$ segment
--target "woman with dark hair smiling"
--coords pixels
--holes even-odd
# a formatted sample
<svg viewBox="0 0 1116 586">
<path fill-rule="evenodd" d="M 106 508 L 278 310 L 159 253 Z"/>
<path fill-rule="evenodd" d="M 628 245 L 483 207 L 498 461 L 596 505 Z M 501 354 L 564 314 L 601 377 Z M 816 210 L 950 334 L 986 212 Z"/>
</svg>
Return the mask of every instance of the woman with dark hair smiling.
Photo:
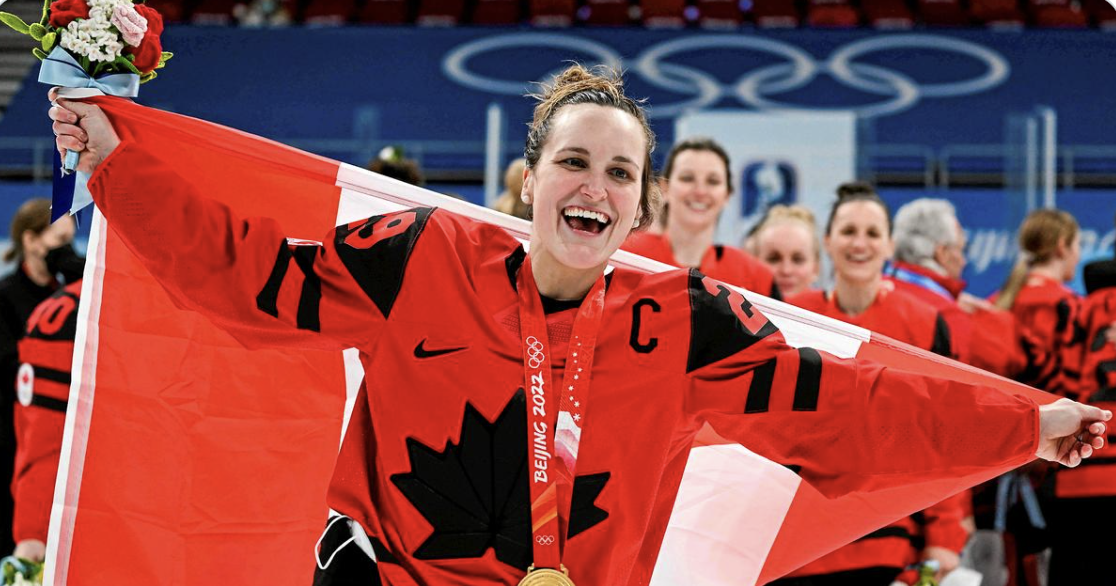
<svg viewBox="0 0 1116 586">
<path fill-rule="evenodd" d="M 159 151 L 117 134 L 103 110 L 92 104 L 61 100 L 51 109 L 59 148 L 81 152 L 78 169 L 91 174 L 90 191 L 108 223 L 179 305 L 200 311 L 249 346 L 282 345 L 335 350 L 357 347 L 369 378 L 357 397 L 326 499 L 339 516 L 330 520 L 318 551 L 318 584 L 448 585 L 452 584 L 603 585 L 648 583 L 692 439 L 703 423 L 773 460 L 800 467 L 802 477 L 829 496 L 914 482 L 928 475 L 957 475 L 973 466 L 1009 466 L 1039 456 L 1075 465 L 1102 445 L 1108 412 L 1066 401 L 1038 407 L 1033 401 L 1000 390 L 933 379 L 788 344 L 774 323 L 718 282 L 691 270 L 653 274 L 605 267 L 628 234 L 650 222 L 658 191 L 649 165 L 655 140 L 640 104 L 624 95 L 619 77 L 568 67 L 539 98 L 527 139 L 522 197 L 534 209 L 528 252 L 504 230 L 433 208 L 414 208 L 339 226 L 318 243 L 287 240 L 278 222 L 265 218 L 238 218 L 159 158 Z M 746 412 L 743 399 L 753 386 L 757 365 L 779 361 L 770 378 L 770 410 Z"/>
<path fill-rule="evenodd" d="M 668 154 L 660 184 L 664 195 L 660 221 L 662 233 L 636 232 L 622 245 L 625 250 L 678 267 L 696 268 L 709 277 L 774 298 L 781 297 L 770 270 L 743 250 L 713 242 L 718 219 L 733 191 L 729 157 L 720 143 L 708 138 L 691 138 L 677 143 Z"/>
</svg>

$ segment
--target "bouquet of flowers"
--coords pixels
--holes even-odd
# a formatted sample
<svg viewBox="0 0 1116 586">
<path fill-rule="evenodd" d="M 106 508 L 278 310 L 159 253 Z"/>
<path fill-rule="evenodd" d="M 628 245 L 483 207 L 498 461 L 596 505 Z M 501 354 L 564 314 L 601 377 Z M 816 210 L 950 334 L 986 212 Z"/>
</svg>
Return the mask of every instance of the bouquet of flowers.
<svg viewBox="0 0 1116 586">
<path fill-rule="evenodd" d="M 28 24 L 14 14 L 0 12 L 0 21 L 18 32 L 28 35 L 42 46 L 31 50 L 44 63 L 43 70 L 57 69 L 72 76 L 82 76 L 94 81 L 113 75 L 135 76 L 139 83 L 150 81 L 171 57 L 171 53 L 162 51 L 160 36 L 163 31 L 162 17 L 157 11 L 140 1 L 124 0 L 45 0 L 40 22 Z M 127 89 L 124 93 L 106 90 L 104 82 L 73 85 L 55 80 L 46 82 L 67 87 L 97 88 L 107 94 L 134 97 L 138 90 L 124 87 L 132 83 L 119 78 L 108 84 L 110 90 Z"/>
<path fill-rule="evenodd" d="M 11 556 L 0 559 L 0 583 L 4 586 L 38 586 L 42 584 L 43 574 L 43 564 Z"/>
</svg>

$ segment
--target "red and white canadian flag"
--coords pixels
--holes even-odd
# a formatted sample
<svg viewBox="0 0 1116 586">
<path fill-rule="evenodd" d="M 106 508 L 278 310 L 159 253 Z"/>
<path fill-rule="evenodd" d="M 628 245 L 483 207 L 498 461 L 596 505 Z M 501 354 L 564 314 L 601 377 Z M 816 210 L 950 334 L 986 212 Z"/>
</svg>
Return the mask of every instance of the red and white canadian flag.
<svg viewBox="0 0 1116 586">
<path fill-rule="evenodd" d="M 98 214 L 94 214 L 75 351 L 73 381 L 51 523 L 46 585 L 182 586 L 213 583 L 305 586 L 311 582 L 313 546 L 322 527 L 326 491 L 347 412 L 363 374 L 354 352 L 246 350 L 225 331 L 196 314 L 176 307 Z M 788 469 L 711 435 L 703 435 L 691 458 L 652 583 L 739 586 L 766 583 L 855 538 L 1000 473 L 1003 469 L 981 467 L 962 477 L 928 477 L 915 485 L 828 499 Z M 313 241 L 335 226 L 376 214 L 429 204 L 503 227 L 522 240 L 528 239 L 528 223 L 225 127 L 109 98 L 97 98 L 123 138 L 138 139 L 204 182 L 208 194 L 241 214 L 275 217 L 293 238 Z M 874 359 L 891 367 L 1004 388 L 1048 403 L 1052 396 L 751 293 L 746 293 L 795 346 L 811 346 L 842 356 Z M 670 268 L 620 251 L 613 263 L 653 272 Z"/>
</svg>

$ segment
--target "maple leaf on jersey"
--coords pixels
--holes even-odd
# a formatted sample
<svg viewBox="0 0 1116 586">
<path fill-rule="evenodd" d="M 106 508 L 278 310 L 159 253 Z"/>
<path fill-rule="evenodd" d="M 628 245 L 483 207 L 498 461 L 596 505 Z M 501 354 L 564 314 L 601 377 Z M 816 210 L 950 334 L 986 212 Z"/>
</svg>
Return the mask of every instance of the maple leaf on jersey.
<svg viewBox="0 0 1116 586">
<path fill-rule="evenodd" d="M 526 394 L 520 388 L 494 422 L 489 422 L 470 404 L 466 404 L 460 437 L 457 445 L 449 441 L 440 452 L 408 437 L 407 446 L 411 464 L 411 472 L 392 475 L 391 480 L 433 527 L 433 532 L 412 555 L 419 560 L 477 558 L 492 548 L 501 562 L 523 570 L 527 569 L 532 560 L 526 421 Z M 571 505 L 570 538 L 605 520 L 609 514 L 594 505 L 594 501 L 604 488 L 610 473 L 575 478 Z"/>
</svg>

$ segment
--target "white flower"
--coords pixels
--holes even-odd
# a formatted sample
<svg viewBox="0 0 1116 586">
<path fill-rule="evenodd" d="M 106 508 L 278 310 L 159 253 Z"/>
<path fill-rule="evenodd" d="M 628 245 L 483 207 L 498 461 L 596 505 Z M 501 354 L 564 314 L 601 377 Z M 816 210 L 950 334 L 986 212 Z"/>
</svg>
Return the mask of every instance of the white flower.
<svg viewBox="0 0 1116 586">
<path fill-rule="evenodd" d="M 89 18 L 73 20 L 60 32 L 60 45 L 78 55 L 86 57 L 94 62 L 111 62 L 121 55 L 127 40 L 121 31 L 127 30 L 127 34 L 132 36 L 139 23 L 133 20 L 127 24 L 136 25 L 120 27 L 113 20 L 115 14 L 120 13 L 126 18 L 129 12 L 136 13 L 131 0 L 87 0 L 90 14 Z M 146 21 L 142 28 L 146 30 Z"/>
</svg>

